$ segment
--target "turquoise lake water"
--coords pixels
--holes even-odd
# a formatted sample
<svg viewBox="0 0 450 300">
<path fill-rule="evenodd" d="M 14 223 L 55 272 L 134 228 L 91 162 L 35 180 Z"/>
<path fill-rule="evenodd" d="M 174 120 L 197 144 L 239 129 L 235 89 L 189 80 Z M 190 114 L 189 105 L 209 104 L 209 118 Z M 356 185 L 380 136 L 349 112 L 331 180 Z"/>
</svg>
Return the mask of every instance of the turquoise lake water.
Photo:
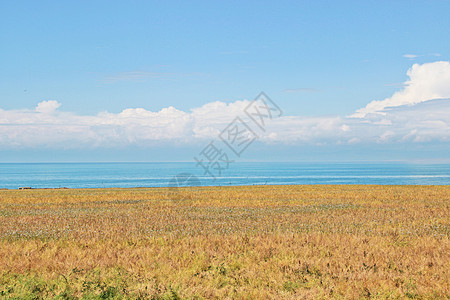
<svg viewBox="0 0 450 300">
<path fill-rule="evenodd" d="M 127 187 L 159 187 L 171 185 L 171 180 L 178 174 L 192 174 L 196 177 L 195 185 L 209 186 L 283 184 L 372 184 L 395 185 L 450 185 L 450 164 L 439 164 L 427 165 L 423 164 L 377 163 L 370 164 L 360 163 L 231 163 L 226 170 L 222 170 L 220 175 L 217 171 L 211 173 L 217 177 L 215 179 L 194 163 L 183 163 L 4 163 L 0 164 L 0 188 L 14 189 L 25 186 L 35 188 L 55 188 L 59 187 L 76 188 Z"/>
</svg>

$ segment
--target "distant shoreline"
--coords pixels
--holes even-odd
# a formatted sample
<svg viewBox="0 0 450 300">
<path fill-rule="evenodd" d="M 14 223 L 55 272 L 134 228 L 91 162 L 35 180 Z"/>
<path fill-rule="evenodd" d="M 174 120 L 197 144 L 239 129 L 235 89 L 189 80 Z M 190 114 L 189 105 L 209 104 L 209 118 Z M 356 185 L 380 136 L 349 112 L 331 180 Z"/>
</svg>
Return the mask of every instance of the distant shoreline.
<svg viewBox="0 0 450 300">
<path fill-rule="evenodd" d="M 353 186 L 370 187 L 420 187 L 446 187 L 450 185 L 444 184 L 435 184 L 437 185 L 429 184 L 288 184 L 290 185 L 282 184 L 278 185 L 276 184 L 272 184 L 268 185 L 264 184 L 255 184 L 253 185 L 217 185 L 195 186 L 181 186 L 177 187 L 169 186 L 148 187 L 144 186 L 138 187 L 85 187 L 79 188 L 57 187 L 52 188 L 50 187 L 20 187 L 15 189 L 13 188 L 0 188 L 0 191 L 21 191 L 34 190 L 32 191 L 41 190 L 122 190 L 145 189 L 175 189 L 179 188 L 182 189 L 197 188 L 202 189 L 213 188 L 211 189 L 218 188 L 257 187 L 283 187 L 314 186 L 323 187 L 327 186 L 334 187 Z"/>
</svg>

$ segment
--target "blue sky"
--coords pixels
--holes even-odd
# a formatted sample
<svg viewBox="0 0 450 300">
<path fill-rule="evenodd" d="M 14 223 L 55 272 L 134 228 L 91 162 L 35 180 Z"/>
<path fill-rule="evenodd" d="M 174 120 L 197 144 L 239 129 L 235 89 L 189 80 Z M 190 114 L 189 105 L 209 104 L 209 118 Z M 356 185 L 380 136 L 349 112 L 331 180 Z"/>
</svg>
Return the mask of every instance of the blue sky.
<svg viewBox="0 0 450 300">
<path fill-rule="evenodd" d="M 357 129 L 337 141 L 333 130 L 326 129 L 306 139 L 301 136 L 315 128 L 290 132 L 297 139 L 275 138 L 270 142 L 263 137 L 248 154 L 247 160 L 256 159 L 263 148 L 266 154 L 261 159 L 278 159 L 306 160 L 311 156 L 296 154 L 312 147 L 312 152 L 321 153 L 315 160 L 387 160 L 386 152 L 398 153 L 392 159 L 433 160 L 439 152 L 439 159 L 448 159 L 447 119 L 433 116 L 421 122 L 443 122 L 438 136 L 425 133 L 408 142 L 405 136 L 420 129 L 401 123 L 394 112 L 389 113 L 389 123 L 396 119 L 395 128 L 378 128 L 378 122 L 372 125 L 374 139 L 363 141 L 361 125 L 348 125 L 346 118 L 375 100 L 389 99 L 409 86 L 405 82 L 411 81 L 413 86 L 403 99 L 388 101 L 390 106 L 412 105 L 429 100 L 450 98 L 450 92 L 445 88 L 448 66 L 441 64 L 450 61 L 450 0 L 429 1 L 129 1 L 0 1 L 0 114 L 1 118 L 0 151 L 5 161 L 92 160 L 189 160 L 211 136 L 198 134 L 208 125 L 192 111 L 207 106 L 215 117 L 215 110 L 208 105 L 217 101 L 229 105 L 240 101 L 251 100 L 261 91 L 265 91 L 283 110 L 285 115 L 297 119 L 287 127 L 303 128 L 305 120 L 326 120 L 340 118 L 335 124 Z M 158 122 L 123 123 L 121 112 L 128 109 L 142 108 L 147 112 L 159 112 L 172 106 L 178 111 L 185 113 L 184 118 L 195 118 L 196 125 L 185 123 L 178 126 L 192 128 L 189 132 L 181 132 L 188 138 L 170 139 L 156 131 L 142 140 L 136 137 L 140 129 L 167 127 L 171 122 L 161 121 L 165 115 L 155 115 L 134 111 L 127 111 L 146 118 L 160 118 Z M 77 135 L 115 136 L 122 131 L 123 137 L 102 143 L 76 139 Z M 17 137 L 34 131 L 43 133 L 47 137 L 38 142 L 25 142 Z M 90 127 L 114 123 L 115 127 L 92 133 Z M 69 119 L 76 125 L 82 123 L 84 127 L 61 126 L 61 121 Z M 278 123 L 273 131 L 278 138 L 286 130 Z M 50 108 L 36 110 L 37 104 L 44 102 Z M 381 138 L 386 133 L 397 138 L 391 141 Z M 405 156 L 401 149 L 412 149 L 416 151 Z M 172 111 L 169 120 L 182 116 Z M 447 107 L 447 101 L 441 101 L 437 108 Z M 343 147 L 342 154 L 336 154 L 335 147 Z M 422 82 L 429 82 L 423 94 Z M 413 117 L 421 113 L 410 108 Z M 435 81 L 426 81 L 438 73 Z M 227 124 L 215 124 L 218 130 Z M 230 107 L 230 121 L 234 117 Z"/>
</svg>

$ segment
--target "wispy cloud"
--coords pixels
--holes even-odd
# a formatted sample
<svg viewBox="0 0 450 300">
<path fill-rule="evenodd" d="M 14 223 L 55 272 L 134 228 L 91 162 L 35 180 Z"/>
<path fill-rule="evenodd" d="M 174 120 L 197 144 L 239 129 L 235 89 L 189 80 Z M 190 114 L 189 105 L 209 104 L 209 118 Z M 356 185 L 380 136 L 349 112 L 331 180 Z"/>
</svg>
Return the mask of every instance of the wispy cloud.
<svg viewBox="0 0 450 300">
<path fill-rule="evenodd" d="M 177 72 L 161 72 L 139 71 L 128 71 L 124 72 L 120 72 L 104 76 L 101 80 L 102 83 L 111 84 L 119 82 L 145 82 L 150 79 L 170 79 L 179 78 L 194 77 L 203 76 L 206 74 L 199 72 L 189 72 L 185 73 Z M 159 67 L 164 67 L 163 65 Z"/>
<path fill-rule="evenodd" d="M 404 54 L 403 57 L 406 58 L 410 59 L 414 59 L 421 56 L 422 55 L 410 54 Z"/>
<path fill-rule="evenodd" d="M 317 92 L 321 91 L 320 89 L 312 88 L 296 88 L 294 89 L 285 89 L 284 92 L 293 93 L 310 92 Z"/>
<path fill-rule="evenodd" d="M 403 57 L 408 59 L 413 60 L 420 57 L 424 57 L 428 56 L 435 57 L 439 57 L 442 55 L 438 53 L 430 53 L 428 54 L 424 54 L 420 55 L 416 54 L 404 54 Z"/>
<path fill-rule="evenodd" d="M 247 54 L 250 52 L 243 50 L 240 50 L 236 51 L 222 51 L 218 52 L 218 54 L 223 55 L 227 55 L 242 54 Z"/>
<path fill-rule="evenodd" d="M 129 71 L 125 72 L 120 72 L 108 75 L 102 78 L 101 81 L 104 83 L 114 83 L 123 81 L 140 82 L 147 80 L 145 79 L 154 78 L 161 78 L 161 77 L 169 75 L 171 73 L 159 72 L 137 71 Z"/>
</svg>

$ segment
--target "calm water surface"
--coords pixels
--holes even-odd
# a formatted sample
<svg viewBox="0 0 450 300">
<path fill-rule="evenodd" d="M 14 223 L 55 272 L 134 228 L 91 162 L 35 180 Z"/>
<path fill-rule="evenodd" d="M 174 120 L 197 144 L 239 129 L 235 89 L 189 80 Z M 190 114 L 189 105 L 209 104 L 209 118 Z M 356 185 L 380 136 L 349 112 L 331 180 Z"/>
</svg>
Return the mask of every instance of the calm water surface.
<svg viewBox="0 0 450 300">
<path fill-rule="evenodd" d="M 376 184 L 399 185 L 450 185 L 450 164 L 435 164 L 431 165 L 417 164 L 399 164 L 395 163 L 377 164 L 349 163 L 233 163 L 215 180 L 194 163 L 2 163 L 0 167 L 0 188 L 14 189 L 24 186 L 36 188 L 53 188 L 57 187 L 78 188 L 111 187 L 155 187 L 168 186 L 171 179 L 179 173 L 190 173 L 196 175 L 202 185 L 215 185 L 219 186 L 230 185 L 291 184 Z"/>
</svg>

